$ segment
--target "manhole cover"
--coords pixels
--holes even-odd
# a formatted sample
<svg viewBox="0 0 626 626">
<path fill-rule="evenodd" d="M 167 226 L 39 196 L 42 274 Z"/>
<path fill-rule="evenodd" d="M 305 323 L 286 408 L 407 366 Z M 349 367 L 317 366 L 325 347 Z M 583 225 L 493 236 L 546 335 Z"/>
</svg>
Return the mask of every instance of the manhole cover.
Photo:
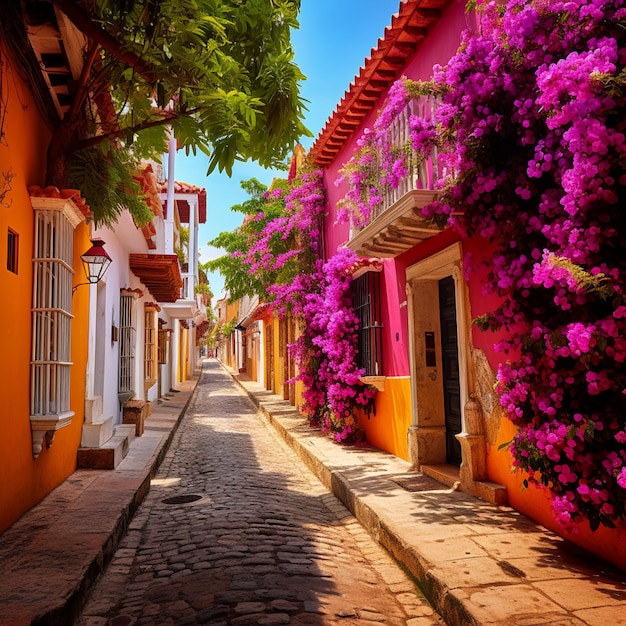
<svg viewBox="0 0 626 626">
<path fill-rule="evenodd" d="M 162 503 L 171 505 L 182 504 L 193 502 L 200 500 L 203 496 L 196 494 L 189 494 L 183 495 L 175 496 L 163 499 Z"/>
</svg>

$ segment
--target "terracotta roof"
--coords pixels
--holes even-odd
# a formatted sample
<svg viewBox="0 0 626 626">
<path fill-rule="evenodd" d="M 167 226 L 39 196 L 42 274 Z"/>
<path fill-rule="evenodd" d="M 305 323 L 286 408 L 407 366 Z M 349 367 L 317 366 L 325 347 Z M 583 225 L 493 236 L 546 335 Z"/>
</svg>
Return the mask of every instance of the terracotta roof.
<svg viewBox="0 0 626 626">
<path fill-rule="evenodd" d="M 183 286 L 177 255 L 155 254 L 142 254 L 134 253 L 129 255 L 129 263 L 131 271 L 139 278 L 158 302 L 174 302 L 180 298 L 180 291 Z"/>
<path fill-rule="evenodd" d="M 74 189 L 59 189 L 54 186 L 48 186 L 44 188 L 36 185 L 28 186 L 28 190 L 30 197 L 36 197 L 58 199 L 71 200 L 74 204 L 85 217 L 91 219 L 93 215 L 90 208 L 81 194 L 80 190 Z"/>
<path fill-rule="evenodd" d="M 198 205 L 199 223 L 206 223 L 206 218 L 207 198 L 206 189 L 190 184 L 183 182 L 175 181 L 174 185 L 174 190 L 176 194 L 198 194 Z M 189 212 L 190 208 L 187 200 L 176 200 L 181 223 L 189 223 Z M 159 184 L 159 192 L 165 194 L 168 188 L 168 182 L 165 181 Z M 166 214 L 166 206 L 163 202 L 164 214 Z"/>
<path fill-rule="evenodd" d="M 400 3 L 399 12 L 392 17 L 391 25 L 385 29 L 383 37 L 378 40 L 378 46 L 374 48 L 329 119 L 310 150 L 310 155 L 315 165 L 323 167 L 331 163 L 353 133 L 362 123 L 365 117 L 374 109 L 380 98 L 401 75 L 407 63 L 407 59 L 414 54 L 426 37 L 429 30 L 439 21 L 444 7 L 448 4 L 449 0 L 405 0 Z"/>
</svg>

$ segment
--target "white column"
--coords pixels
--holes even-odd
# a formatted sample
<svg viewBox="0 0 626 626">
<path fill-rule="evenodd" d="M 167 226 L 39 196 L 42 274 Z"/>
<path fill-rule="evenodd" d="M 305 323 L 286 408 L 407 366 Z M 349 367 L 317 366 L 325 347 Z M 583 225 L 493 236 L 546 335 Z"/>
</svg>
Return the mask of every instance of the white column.
<svg viewBox="0 0 626 626">
<path fill-rule="evenodd" d="M 96 339 L 96 330 L 95 325 L 97 318 L 97 305 L 98 301 L 96 284 L 91 284 L 88 288 L 90 292 L 89 297 L 89 313 L 88 336 L 88 355 L 86 367 L 86 384 L 85 395 L 86 399 L 93 397 L 95 392 L 95 377 Z"/>
<path fill-rule="evenodd" d="M 188 259 L 188 270 L 190 277 L 188 283 L 188 292 L 185 297 L 190 300 L 195 300 L 194 288 L 198 273 L 197 234 L 197 225 L 198 199 L 197 194 L 194 200 L 189 200 L 189 222 L 188 226 L 189 230 Z"/>
<path fill-rule="evenodd" d="M 176 140 L 172 130 L 170 130 L 167 175 L 167 217 L 164 222 L 165 230 L 164 234 L 165 254 L 174 254 L 174 214 L 175 174 Z"/>
</svg>

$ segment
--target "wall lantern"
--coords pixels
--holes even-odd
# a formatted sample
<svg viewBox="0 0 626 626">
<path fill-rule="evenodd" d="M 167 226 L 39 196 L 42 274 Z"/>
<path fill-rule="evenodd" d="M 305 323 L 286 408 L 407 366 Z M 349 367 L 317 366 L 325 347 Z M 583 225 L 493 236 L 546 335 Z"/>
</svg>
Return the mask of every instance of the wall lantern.
<svg viewBox="0 0 626 626">
<path fill-rule="evenodd" d="M 88 282 L 76 284 L 73 288 L 73 292 L 81 285 L 98 283 L 104 276 L 112 260 L 103 248 L 104 242 L 100 239 L 91 239 L 92 247 L 81 256 L 86 277 Z"/>
</svg>

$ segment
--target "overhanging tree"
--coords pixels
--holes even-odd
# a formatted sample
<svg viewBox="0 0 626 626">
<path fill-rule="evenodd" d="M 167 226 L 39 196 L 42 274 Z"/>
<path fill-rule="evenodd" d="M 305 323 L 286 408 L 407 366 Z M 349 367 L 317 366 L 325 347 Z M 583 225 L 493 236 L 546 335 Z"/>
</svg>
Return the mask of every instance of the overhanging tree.
<svg viewBox="0 0 626 626">
<path fill-rule="evenodd" d="M 259 295 L 264 301 L 268 298 L 267 289 L 278 280 L 277 273 L 258 267 L 251 272 L 250 251 L 262 235 L 269 223 L 285 217 L 285 208 L 283 193 L 287 185 L 287 181 L 278 180 L 274 181 L 273 192 L 269 192 L 266 186 L 254 178 L 246 181 L 241 181 L 241 187 L 250 197 L 241 203 L 231 207 L 231 211 L 244 214 L 243 223 L 232 231 L 223 231 L 208 244 L 225 250 L 226 254 L 207 262 L 204 266 L 210 271 L 219 271 L 224 278 L 224 285 L 231 303 L 245 296 Z M 294 242 L 283 240 L 280 235 L 273 236 L 272 254 L 274 258 L 288 251 Z"/>
<path fill-rule="evenodd" d="M 299 0 L 50 0 L 86 38 L 82 73 L 74 88 L 71 108 L 61 120 L 48 116 L 54 129 L 48 156 L 47 183 L 62 187 L 68 184 L 79 186 L 100 222 L 113 223 L 123 206 L 128 206 L 141 223 L 146 217 L 133 199 L 138 192 L 129 173 L 141 158 L 157 158 L 166 151 L 167 129 L 172 128 L 180 148 L 195 154 L 199 151 L 208 156 L 208 172 L 218 169 L 230 175 L 234 161 L 252 159 L 267 167 L 279 167 L 301 136 L 310 134 L 301 122 L 305 107 L 299 92 L 299 83 L 304 77 L 292 58 L 291 30 L 298 27 Z M 20 0 L 5 0 L 0 7 L 3 38 L 9 50 L 22 49 L 27 42 Z"/>
</svg>

